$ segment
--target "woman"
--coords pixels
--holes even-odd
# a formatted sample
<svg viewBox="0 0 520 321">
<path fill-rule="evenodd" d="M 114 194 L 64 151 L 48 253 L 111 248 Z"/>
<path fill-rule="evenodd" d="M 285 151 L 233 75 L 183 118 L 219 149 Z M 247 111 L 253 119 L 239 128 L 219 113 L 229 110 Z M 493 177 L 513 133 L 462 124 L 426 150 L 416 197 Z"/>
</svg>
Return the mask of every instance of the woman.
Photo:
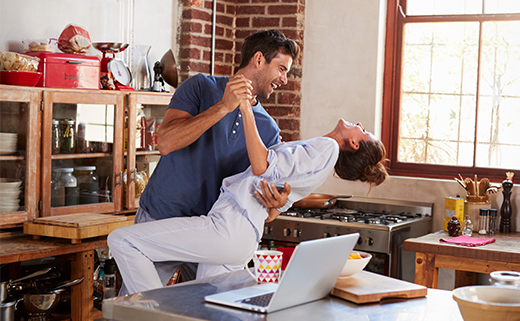
<svg viewBox="0 0 520 321">
<path fill-rule="evenodd" d="M 354 125 L 341 119 L 333 131 L 324 136 L 303 141 L 282 143 L 267 149 L 258 135 L 251 107 L 250 100 L 244 100 L 239 107 L 242 114 L 248 153 L 251 165 L 246 171 L 224 179 L 219 198 L 206 216 L 194 217 L 171 218 L 129 226 L 117 229 L 109 235 L 108 242 L 129 293 L 134 293 L 161 287 L 165 285 L 154 268 L 154 262 L 171 261 L 198 262 L 197 279 L 230 271 L 242 269 L 246 266 L 262 237 L 264 222 L 273 220 L 282 212 L 288 209 L 294 202 L 307 196 L 329 176 L 333 168 L 340 178 L 348 180 L 358 180 L 375 185 L 381 184 L 387 177 L 384 146 L 370 133 L 365 131 L 360 123 Z M 261 201 L 255 196 L 255 192 L 266 179 L 272 182 L 275 188 L 282 188 L 287 181 L 292 187 L 286 205 L 281 209 L 270 208 L 266 210 Z"/>
</svg>

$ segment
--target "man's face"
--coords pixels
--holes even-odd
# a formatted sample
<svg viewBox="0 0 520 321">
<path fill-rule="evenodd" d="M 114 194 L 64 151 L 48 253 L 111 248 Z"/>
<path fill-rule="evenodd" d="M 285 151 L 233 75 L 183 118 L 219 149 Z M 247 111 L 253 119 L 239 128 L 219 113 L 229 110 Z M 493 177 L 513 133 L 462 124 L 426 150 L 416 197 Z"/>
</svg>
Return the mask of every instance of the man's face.
<svg viewBox="0 0 520 321">
<path fill-rule="evenodd" d="M 271 61 L 268 65 L 264 58 L 259 71 L 254 75 L 253 94 L 264 99 L 268 99 L 275 89 L 283 85 L 287 84 L 287 76 L 292 64 L 292 57 L 289 55 L 278 53 Z"/>
</svg>

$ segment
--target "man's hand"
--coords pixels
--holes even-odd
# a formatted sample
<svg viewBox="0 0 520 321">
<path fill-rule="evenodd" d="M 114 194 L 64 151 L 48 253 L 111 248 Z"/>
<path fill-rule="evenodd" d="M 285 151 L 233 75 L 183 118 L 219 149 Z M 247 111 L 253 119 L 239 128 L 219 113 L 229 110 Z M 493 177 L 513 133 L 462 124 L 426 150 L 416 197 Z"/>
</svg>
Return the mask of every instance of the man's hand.
<svg viewBox="0 0 520 321">
<path fill-rule="evenodd" d="M 231 77 L 230 77 L 225 89 L 224 94 L 220 102 L 220 103 L 224 105 L 228 113 L 232 111 L 244 100 L 251 101 L 253 97 L 252 92 L 253 89 L 251 81 L 242 75 L 236 75 Z"/>
<path fill-rule="evenodd" d="M 269 183 L 265 180 L 260 182 L 262 192 L 255 191 L 255 193 L 267 209 L 269 213 L 270 208 L 280 208 L 284 206 L 287 202 L 287 198 L 291 191 L 291 186 L 287 183 L 284 184 L 284 188 L 278 191 L 275 185 L 271 183 L 271 188 L 269 188 Z"/>
</svg>

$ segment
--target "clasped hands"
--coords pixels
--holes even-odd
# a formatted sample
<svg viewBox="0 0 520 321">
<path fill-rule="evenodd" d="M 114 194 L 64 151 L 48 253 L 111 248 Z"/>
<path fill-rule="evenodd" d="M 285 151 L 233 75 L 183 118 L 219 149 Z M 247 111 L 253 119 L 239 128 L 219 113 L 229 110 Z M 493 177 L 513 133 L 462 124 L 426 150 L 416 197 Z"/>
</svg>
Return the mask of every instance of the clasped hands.
<svg viewBox="0 0 520 321">
<path fill-rule="evenodd" d="M 266 218 L 266 223 L 273 221 L 281 212 L 277 209 L 284 206 L 287 202 L 287 198 L 291 191 L 291 186 L 286 182 L 283 189 L 278 190 L 275 185 L 271 183 L 270 186 L 266 180 L 263 180 L 260 182 L 261 192 L 255 190 L 255 193 L 260 200 L 267 209 L 269 215 L 267 219 Z"/>
</svg>

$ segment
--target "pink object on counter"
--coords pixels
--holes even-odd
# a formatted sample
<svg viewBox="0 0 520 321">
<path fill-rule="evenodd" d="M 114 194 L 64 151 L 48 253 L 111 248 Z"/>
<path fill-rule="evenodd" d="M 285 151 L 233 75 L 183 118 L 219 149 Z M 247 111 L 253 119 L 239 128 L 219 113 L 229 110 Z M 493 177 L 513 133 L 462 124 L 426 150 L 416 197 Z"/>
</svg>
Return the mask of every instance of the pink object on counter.
<svg viewBox="0 0 520 321">
<path fill-rule="evenodd" d="M 495 242 L 495 238 L 478 238 L 470 237 L 463 235 L 449 239 L 447 238 L 441 238 L 440 241 L 441 242 L 458 245 L 473 247 Z"/>
</svg>

